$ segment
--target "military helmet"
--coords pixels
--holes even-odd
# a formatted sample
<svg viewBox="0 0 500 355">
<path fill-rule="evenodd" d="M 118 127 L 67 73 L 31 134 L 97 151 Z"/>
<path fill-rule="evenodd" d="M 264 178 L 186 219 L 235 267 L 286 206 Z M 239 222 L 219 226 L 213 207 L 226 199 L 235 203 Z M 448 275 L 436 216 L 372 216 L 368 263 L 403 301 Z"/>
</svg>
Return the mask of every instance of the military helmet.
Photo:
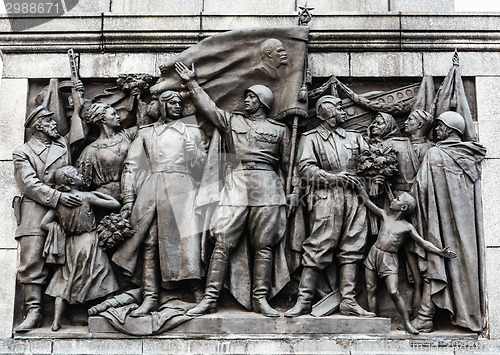
<svg viewBox="0 0 500 355">
<path fill-rule="evenodd" d="M 463 135 L 465 128 L 465 120 L 463 116 L 456 112 L 452 111 L 446 111 L 439 115 L 435 120 L 440 121 L 447 126 L 457 131 L 462 135 Z"/>
<path fill-rule="evenodd" d="M 261 104 L 265 106 L 270 111 L 274 101 L 274 96 L 272 91 L 267 87 L 263 85 L 254 85 L 245 90 L 245 96 L 249 91 L 252 92 L 258 97 Z"/>
</svg>

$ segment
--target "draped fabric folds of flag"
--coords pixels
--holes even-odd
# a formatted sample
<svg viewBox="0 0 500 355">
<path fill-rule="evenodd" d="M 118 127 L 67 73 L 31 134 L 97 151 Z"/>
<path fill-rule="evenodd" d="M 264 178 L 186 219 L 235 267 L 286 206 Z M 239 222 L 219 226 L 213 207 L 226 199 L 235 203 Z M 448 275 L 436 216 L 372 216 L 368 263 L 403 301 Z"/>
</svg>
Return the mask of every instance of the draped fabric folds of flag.
<svg viewBox="0 0 500 355">
<path fill-rule="evenodd" d="M 175 71 L 174 62 L 182 62 L 189 67 L 194 63 L 198 83 L 221 109 L 229 111 L 244 111 L 244 91 L 251 86 L 257 84 L 268 86 L 274 92 L 274 104 L 268 116 L 278 119 L 291 115 L 296 115 L 307 117 L 307 102 L 299 100 L 299 93 L 304 83 L 305 56 L 309 31 L 308 26 L 293 26 L 295 27 L 261 28 L 236 30 L 214 35 L 205 39 L 181 53 L 168 59 L 163 65 L 162 74 L 156 85 L 151 88 L 151 94 L 158 94 L 166 90 L 182 90 L 182 81 Z M 287 54 L 288 64 L 277 67 L 266 66 L 261 56 L 261 43 L 272 38 L 281 41 Z M 194 108 L 185 101 L 185 115 L 193 113 Z"/>
<path fill-rule="evenodd" d="M 442 113 L 446 111 L 453 111 L 457 112 L 463 116 L 465 120 L 465 128 L 463 136 L 463 141 L 477 141 L 477 137 L 472 116 L 466 95 L 459 65 L 458 55 L 456 52 L 453 58 L 453 65 L 439 88 L 434 100 L 433 108 L 431 112 L 434 116 L 436 118 Z"/>
</svg>

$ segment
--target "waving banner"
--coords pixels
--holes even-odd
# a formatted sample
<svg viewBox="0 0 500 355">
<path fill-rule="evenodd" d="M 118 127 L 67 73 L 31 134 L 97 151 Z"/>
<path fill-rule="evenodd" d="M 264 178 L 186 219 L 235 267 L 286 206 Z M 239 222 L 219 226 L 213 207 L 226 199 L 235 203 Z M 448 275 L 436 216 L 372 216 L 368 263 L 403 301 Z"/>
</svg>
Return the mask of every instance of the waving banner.
<svg viewBox="0 0 500 355">
<path fill-rule="evenodd" d="M 244 111 L 244 91 L 249 87 L 255 84 L 267 85 L 274 93 L 274 104 L 269 116 L 277 119 L 281 119 L 288 115 L 307 116 L 307 102 L 299 99 L 300 89 L 305 89 L 304 84 L 305 58 L 309 30 L 307 26 L 247 29 L 226 32 L 209 37 L 179 54 L 170 58 L 160 66 L 162 74 L 157 84 L 151 87 L 151 94 L 158 94 L 166 90 L 182 90 L 182 83 L 174 68 L 174 63 L 178 61 L 190 66 L 194 63 L 198 82 L 219 108 L 229 111 Z M 195 108 L 188 105 L 186 114 L 192 114 Z"/>
</svg>

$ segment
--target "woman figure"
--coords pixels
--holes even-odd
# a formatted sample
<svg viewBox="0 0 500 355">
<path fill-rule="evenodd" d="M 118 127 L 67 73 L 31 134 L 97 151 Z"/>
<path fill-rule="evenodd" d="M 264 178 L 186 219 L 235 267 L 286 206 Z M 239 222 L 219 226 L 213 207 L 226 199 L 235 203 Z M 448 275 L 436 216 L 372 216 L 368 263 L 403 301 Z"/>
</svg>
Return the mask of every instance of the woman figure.
<svg viewBox="0 0 500 355">
<path fill-rule="evenodd" d="M 107 194 L 121 202 L 121 185 L 120 183 L 123 164 L 127 155 L 129 148 L 137 133 L 137 127 L 121 130 L 120 118 L 115 109 L 107 104 L 101 103 L 93 103 L 85 114 L 85 119 L 88 123 L 99 127 L 100 133 L 98 138 L 84 149 L 77 161 L 76 166 L 83 175 L 86 183 L 93 190 Z"/>
</svg>

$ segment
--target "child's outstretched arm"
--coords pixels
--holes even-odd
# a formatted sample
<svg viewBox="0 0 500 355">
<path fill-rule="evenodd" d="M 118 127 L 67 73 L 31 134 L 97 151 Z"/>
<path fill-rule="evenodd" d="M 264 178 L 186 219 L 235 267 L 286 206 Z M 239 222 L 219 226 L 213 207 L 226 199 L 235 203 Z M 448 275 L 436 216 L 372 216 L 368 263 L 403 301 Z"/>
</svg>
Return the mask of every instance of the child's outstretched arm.
<svg viewBox="0 0 500 355">
<path fill-rule="evenodd" d="M 377 215 L 377 216 L 382 217 L 385 215 L 385 211 L 377 206 L 371 201 L 367 192 L 363 184 L 359 183 L 360 184 L 356 184 L 359 196 L 360 197 L 362 198 L 363 202 L 368 209 Z"/>
<path fill-rule="evenodd" d="M 428 241 L 424 240 L 418 233 L 414 227 L 413 225 L 409 224 L 410 226 L 410 231 L 409 233 L 412 238 L 421 246 L 426 250 L 433 253 L 441 256 L 447 258 L 452 259 L 457 257 L 457 254 L 453 251 L 449 250 L 449 246 L 442 249 L 440 249 L 433 244 Z"/>
<path fill-rule="evenodd" d="M 92 192 L 91 193 L 90 200 L 89 200 L 92 205 L 103 208 L 112 209 L 117 209 L 121 207 L 119 202 L 114 198 L 113 197 L 103 193 L 94 191 Z"/>
</svg>

